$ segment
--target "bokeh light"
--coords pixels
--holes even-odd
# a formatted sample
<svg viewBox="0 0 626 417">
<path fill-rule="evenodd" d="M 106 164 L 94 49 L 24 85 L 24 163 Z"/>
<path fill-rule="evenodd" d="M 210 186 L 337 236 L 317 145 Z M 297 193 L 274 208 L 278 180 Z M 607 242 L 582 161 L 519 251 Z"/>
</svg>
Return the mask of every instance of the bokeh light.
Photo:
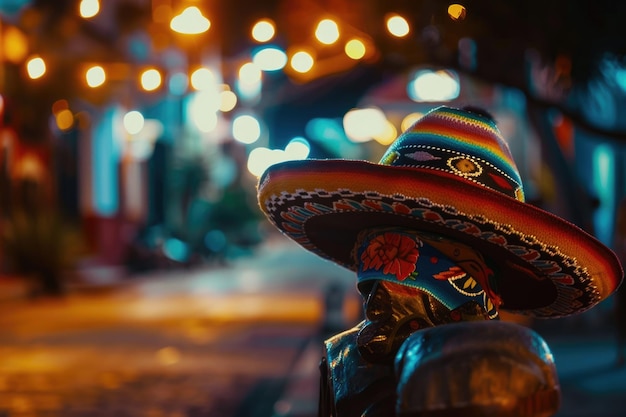
<svg viewBox="0 0 626 417">
<path fill-rule="evenodd" d="M 79 7 L 79 12 L 80 16 L 87 19 L 91 18 L 95 16 L 99 13 L 100 9 L 100 5 L 99 0 L 81 0 Z"/>
<path fill-rule="evenodd" d="M 262 71 L 257 65 L 249 61 L 241 66 L 238 72 L 238 78 L 235 85 L 237 93 L 242 100 L 250 102 L 254 101 L 260 98 L 262 87 Z"/>
<path fill-rule="evenodd" d="M 252 150 L 248 156 L 247 167 L 248 170 L 252 175 L 259 176 L 270 166 L 282 160 L 282 154 L 279 152 L 275 152 L 268 148 L 264 147 L 259 147 Z"/>
<path fill-rule="evenodd" d="M 412 100 L 418 102 L 434 102 L 449 101 L 458 97 L 460 92 L 460 85 L 458 77 L 455 72 L 440 70 L 441 71 L 423 70 L 419 70 L 414 73 L 412 78 L 407 85 L 407 93 Z"/>
<path fill-rule="evenodd" d="M 340 36 L 338 24 L 334 20 L 330 19 L 322 19 L 318 24 L 315 31 L 315 36 L 318 41 L 324 44 L 329 45 L 334 43 L 338 40 Z"/>
<path fill-rule="evenodd" d="M 89 86 L 93 88 L 103 85 L 106 80 L 106 72 L 102 66 L 97 65 L 89 68 L 86 72 L 86 81 Z"/>
<path fill-rule="evenodd" d="M 310 152 L 310 144 L 305 138 L 298 136 L 290 140 L 284 150 L 278 149 L 271 149 L 264 147 L 258 147 L 252 150 L 248 156 L 247 167 L 248 171 L 253 175 L 258 177 L 262 175 L 265 170 L 270 166 L 282 162 L 292 160 L 299 160 L 306 159 Z"/>
<path fill-rule="evenodd" d="M 312 55 L 308 52 L 304 51 L 298 51 L 291 57 L 290 64 L 292 68 L 296 71 L 300 73 L 305 73 L 311 70 L 314 64 L 314 59 Z"/>
<path fill-rule="evenodd" d="M 423 113 L 418 112 L 414 112 L 409 114 L 404 117 L 401 123 L 401 131 L 403 132 L 407 130 L 416 122 L 422 117 L 423 117 Z"/>
<path fill-rule="evenodd" d="M 195 6 L 188 6 L 183 12 L 171 19 L 170 28 L 176 32 L 184 34 L 199 34 L 205 32 L 210 28 L 211 24 L 210 20 L 203 16 L 199 8 Z"/>
<path fill-rule="evenodd" d="M 309 142 L 304 138 L 299 136 L 290 140 L 285 148 L 286 158 L 289 160 L 298 160 L 305 159 L 308 157 L 311 148 Z"/>
<path fill-rule="evenodd" d="M 189 104 L 189 115 L 191 120 L 199 131 L 207 133 L 215 130 L 218 124 L 218 119 L 217 112 L 219 108 L 219 93 L 214 90 L 203 90 L 192 95 Z"/>
<path fill-rule="evenodd" d="M 190 250 L 188 244 L 177 238 L 171 237 L 166 239 L 163 245 L 163 251 L 164 255 L 173 260 L 179 262 L 184 262 L 188 259 Z M 174 348 L 165 348 L 160 350 L 157 354 L 162 362 L 166 364 L 172 364 L 177 362 L 180 358 L 179 352 Z"/>
<path fill-rule="evenodd" d="M 143 129 L 145 121 L 143 116 L 141 112 L 134 110 L 135 111 L 130 111 L 124 115 L 123 120 L 123 125 L 125 129 L 129 134 L 134 135 L 138 133 Z"/>
<path fill-rule="evenodd" d="M 202 67 L 194 71 L 191 76 L 191 86 L 198 91 L 201 91 L 216 88 L 216 77 L 210 69 Z"/>
<path fill-rule="evenodd" d="M 254 40 L 258 42 L 268 42 L 274 37 L 275 33 L 275 25 L 271 20 L 267 19 L 262 19 L 255 23 L 251 31 L 251 35 Z"/>
<path fill-rule="evenodd" d="M 232 91 L 228 89 L 229 90 L 224 90 L 220 92 L 220 101 L 219 110 L 223 112 L 228 112 L 234 109 L 237 104 L 237 98 L 236 94 Z"/>
<path fill-rule="evenodd" d="M 55 114 L 55 121 L 57 126 L 61 131 L 65 131 L 70 129 L 74 124 L 74 116 L 72 112 L 68 109 L 63 109 Z"/>
<path fill-rule="evenodd" d="M 364 43 L 359 39 L 350 39 L 345 45 L 344 51 L 349 58 L 356 60 L 358 60 L 364 57 L 366 52 L 366 47 Z"/>
<path fill-rule="evenodd" d="M 465 19 L 466 15 L 466 9 L 463 5 L 459 4 L 451 4 L 448 8 L 448 14 L 451 19 L 456 21 Z"/>
<path fill-rule="evenodd" d="M 45 74 L 46 70 L 46 63 L 40 56 L 36 56 L 29 59 L 26 65 L 27 70 L 28 74 L 31 79 L 36 79 L 40 78 Z"/>
<path fill-rule="evenodd" d="M 385 135 L 385 131 L 388 129 L 386 116 L 380 109 L 373 107 L 369 108 L 352 109 L 345 114 L 343 118 L 343 127 L 348 138 L 355 142 L 365 142 L 373 139 L 376 137 L 381 137 Z"/>
<path fill-rule="evenodd" d="M 287 61 L 287 56 L 285 52 L 281 49 L 276 47 L 267 47 L 259 50 L 254 53 L 253 58 L 253 62 L 257 67 L 263 71 L 274 71 L 282 69 L 286 65 Z"/>
<path fill-rule="evenodd" d="M 397 14 L 389 15 L 386 21 L 386 25 L 388 30 L 391 35 L 398 37 L 404 37 L 408 35 L 410 31 L 410 27 L 408 21 L 403 17 Z"/>
<path fill-rule="evenodd" d="M 69 109 L 69 102 L 65 99 L 59 99 L 52 104 L 52 113 L 55 115 L 59 113 L 61 111 Z"/>
<path fill-rule="evenodd" d="M 156 69 L 148 69 L 141 74 L 140 80 L 142 88 L 147 91 L 153 91 L 160 87 L 162 82 L 161 73 Z"/>
<path fill-rule="evenodd" d="M 389 120 L 385 120 L 384 126 L 381 130 L 374 133 L 372 138 L 382 145 L 388 146 L 394 141 L 397 136 L 397 130 L 395 126 Z"/>
<path fill-rule="evenodd" d="M 246 144 L 251 144 L 257 141 L 260 137 L 261 131 L 260 124 L 257 118 L 251 115 L 245 114 L 244 115 L 240 115 L 235 118 L 232 123 L 232 132 L 233 138 L 239 142 Z"/>
<path fill-rule="evenodd" d="M 246 84 L 252 84 L 260 81 L 262 77 L 261 69 L 254 63 L 246 63 L 241 66 L 238 74 L 240 81 Z"/>
<path fill-rule="evenodd" d="M 0 47 L 2 47 L 2 54 L 7 61 L 14 63 L 18 63 L 23 61 L 28 53 L 28 40 L 24 34 L 18 29 L 12 26 L 9 26 L 4 29 L 4 37 L 0 36 Z"/>
</svg>

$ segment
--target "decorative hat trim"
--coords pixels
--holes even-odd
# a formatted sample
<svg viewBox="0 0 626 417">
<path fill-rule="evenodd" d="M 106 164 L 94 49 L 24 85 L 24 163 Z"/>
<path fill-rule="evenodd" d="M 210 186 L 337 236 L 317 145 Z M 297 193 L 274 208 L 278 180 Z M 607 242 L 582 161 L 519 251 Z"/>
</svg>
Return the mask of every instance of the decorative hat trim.
<svg viewBox="0 0 626 417">
<path fill-rule="evenodd" d="M 259 180 L 258 200 L 268 219 L 286 235 L 307 249 L 346 268 L 358 270 L 350 254 L 360 232 L 370 228 L 398 227 L 445 236 L 476 249 L 486 258 L 494 269 L 498 293 L 502 298 L 502 309 L 539 317 L 561 317 L 585 311 L 612 294 L 621 283 L 623 271 L 617 256 L 594 237 L 571 223 L 524 201 L 522 185 L 519 174 L 506 144 L 492 121 L 471 112 L 447 108 L 436 108 L 418 121 L 391 144 L 379 163 L 345 159 L 289 161 L 271 166 Z"/>
</svg>

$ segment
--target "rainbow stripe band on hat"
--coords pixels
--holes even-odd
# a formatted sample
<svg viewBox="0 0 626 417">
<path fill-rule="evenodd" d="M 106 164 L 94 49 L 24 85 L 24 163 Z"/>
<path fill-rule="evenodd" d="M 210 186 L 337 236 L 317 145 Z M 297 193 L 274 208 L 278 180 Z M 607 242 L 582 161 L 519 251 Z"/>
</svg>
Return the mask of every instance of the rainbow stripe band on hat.
<svg viewBox="0 0 626 417">
<path fill-rule="evenodd" d="M 491 119 L 477 112 L 439 107 L 426 114 L 392 144 L 379 163 L 360 160 L 335 159 L 288 161 L 272 165 L 258 180 L 258 201 L 268 219 L 277 229 L 309 251 L 354 271 L 359 267 L 352 253 L 361 231 L 392 227 L 442 236 L 472 249 L 488 259 L 494 283 L 482 288 L 489 293 L 492 286 L 501 300 L 500 309 L 540 317 L 562 317 L 586 311 L 614 293 L 623 280 L 623 269 L 615 253 L 596 238 L 570 222 L 538 207 L 524 202 L 521 179 L 508 148 Z M 435 247 L 459 265 L 459 260 L 441 248 Z"/>
<path fill-rule="evenodd" d="M 434 169 L 456 175 L 503 193 L 524 202 L 521 177 L 507 145 L 495 124 L 479 115 L 448 108 L 444 108 L 428 117 L 417 122 L 401 135 L 389 148 L 381 159 L 380 164 L 392 166 L 403 166 Z"/>
</svg>

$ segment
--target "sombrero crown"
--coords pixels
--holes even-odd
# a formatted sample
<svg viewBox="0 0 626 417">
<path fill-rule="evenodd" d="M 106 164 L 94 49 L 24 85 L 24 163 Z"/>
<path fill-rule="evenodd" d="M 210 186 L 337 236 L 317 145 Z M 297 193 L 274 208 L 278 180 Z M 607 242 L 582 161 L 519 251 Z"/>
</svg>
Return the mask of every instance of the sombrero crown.
<svg viewBox="0 0 626 417">
<path fill-rule="evenodd" d="M 340 265 L 356 271 L 357 265 L 352 253 L 359 232 L 369 228 L 396 226 L 443 235 L 469 245 L 483 253 L 497 273 L 497 282 L 493 283 L 503 302 L 501 308 L 540 317 L 558 317 L 584 311 L 610 295 L 621 282 L 623 272 L 615 254 L 595 238 L 573 224 L 525 202 L 520 175 L 506 143 L 491 118 L 476 111 L 439 107 L 428 113 L 395 140 L 378 163 L 339 159 L 291 161 L 273 165 L 259 178 L 258 197 L 262 210 L 276 227 L 305 248 Z"/>
</svg>

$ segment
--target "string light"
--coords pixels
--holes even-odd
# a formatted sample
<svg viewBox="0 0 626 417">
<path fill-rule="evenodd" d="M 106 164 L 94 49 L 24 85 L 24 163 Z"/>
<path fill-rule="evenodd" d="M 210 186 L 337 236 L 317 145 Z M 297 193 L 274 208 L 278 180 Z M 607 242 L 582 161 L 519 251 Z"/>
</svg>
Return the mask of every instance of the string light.
<svg viewBox="0 0 626 417">
<path fill-rule="evenodd" d="M 160 87 L 162 80 L 160 72 L 156 69 L 149 69 L 144 71 L 141 75 L 140 80 L 142 88 L 147 91 L 153 91 Z"/>
<path fill-rule="evenodd" d="M 44 60 L 40 56 L 36 56 L 29 59 L 27 63 L 27 70 L 28 74 L 31 79 L 36 79 L 40 78 L 45 74 L 46 70 L 46 65 Z"/>
<path fill-rule="evenodd" d="M 199 91 L 211 89 L 215 88 L 216 84 L 216 77 L 210 69 L 206 68 L 199 68 L 192 73 L 191 78 L 191 86 L 195 89 Z"/>
<path fill-rule="evenodd" d="M 410 31 L 410 26 L 405 18 L 397 14 L 393 14 L 388 17 L 386 21 L 387 28 L 390 34 L 397 37 L 404 37 L 408 35 Z"/>
<path fill-rule="evenodd" d="M 211 25 L 210 20 L 203 16 L 199 8 L 195 6 L 191 6 L 186 8 L 183 12 L 172 19 L 170 23 L 170 28 L 176 32 L 183 34 L 199 34 L 208 31 Z"/>
<path fill-rule="evenodd" d="M 251 144 L 257 141 L 260 137 L 261 131 L 260 124 L 257 118 L 251 115 L 244 114 L 238 116 L 233 120 L 232 129 L 233 138 L 239 142 L 246 144 Z"/>
<path fill-rule="evenodd" d="M 334 20 L 330 19 L 322 19 L 318 24 L 315 31 L 315 35 L 317 40 L 323 44 L 330 45 L 334 43 L 338 40 L 340 36 L 338 24 Z"/>
<path fill-rule="evenodd" d="M 79 13 L 81 17 L 88 19 L 93 17 L 97 15 L 100 11 L 100 7 L 99 0 L 81 0 L 79 7 Z"/>
<path fill-rule="evenodd" d="M 239 91 L 242 84 L 258 86 L 262 79 L 261 71 L 272 71 L 281 70 L 287 65 L 296 72 L 304 74 L 312 70 L 316 63 L 315 50 L 300 50 L 288 56 L 281 48 L 267 45 L 252 54 L 251 61 L 240 67 L 237 82 L 237 94 L 228 88 L 220 88 L 215 74 L 207 68 L 202 68 L 189 75 L 180 71 L 170 75 L 168 87 L 170 92 L 181 95 L 187 94 L 188 83 L 197 91 L 209 89 L 215 93 L 216 106 L 223 112 L 229 112 L 235 108 L 239 99 L 247 103 L 245 95 Z M 211 22 L 202 13 L 198 7 L 190 6 L 169 20 L 170 26 L 176 32 L 190 34 L 202 33 L 211 27 Z M 340 26 L 335 20 L 326 18 L 319 21 L 315 28 L 315 39 L 325 45 L 332 45 L 341 38 Z M 10 27 L 5 29 L 4 56 L 15 60 L 20 59 L 27 47 L 20 32 Z M 375 46 L 358 37 L 352 37 L 345 42 L 343 51 L 347 57 L 353 60 L 363 59 L 367 55 L 376 56 Z M 250 33 L 253 40 L 259 43 L 268 42 L 276 37 L 276 23 L 268 18 L 259 19 L 252 27 Z M 394 13 L 385 17 L 385 24 L 389 34 L 396 37 L 406 37 L 411 31 L 410 23 L 404 17 Z M 162 85 L 162 74 L 158 68 L 150 68 L 140 74 L 141 87 L 146 91 L 154 91 Z M 102 66 L 97 65 L 90 68 L 85 74 L 87 84 L 93 88 L 100 86 L 106 82 L 107 74 Z M 369 134 L 367 139 L 356 136 L 358 140 L 376 139 L 382 143 L 395 134 L 395 128 L 388 120 L 384 124 L 379 120 L 377 132 Z M 100 13 L 100 0 L 81 0 L 79 5 L 81 18 L 90 18 Z M 27 62 L 28 76 L 34 79 L 41 77 L 46 73 L 46 64 L 41 57 L 35 57 Z M 433 97 L 425 97 L 422 83 L 424 79 L 415 78 L 408 87 L 409 93 L 415 101 L 433 100 Z M 455 3 L 450 5 L 447 10 L 448 16 L 454 20 L 463 20 L 467 12 L 464 6 Z M 68 110 L 55 113 L 58 127 L 73 125 L 74 115 Z M 239 126 L 240 133 L 245 125 L 250 132 L 250 126 L 258 126 L 258 120 L 251 116 L 241 116 L 235 119 Z M 458 84 L 453 83 L 445 87 L 448 97 L 458 93 Z M 166 10 L 171 17 L 171 7 L 160 9 L 159 22 L 165 23 Z M 245 142 L 257 140 L 250 138 L 255 135 L 237 133 Z M 110 79 L 119 80 L 108 65 Z M 349 112 L 344 122 L 350 121 L 355 112 Z M 441 74 L 437 73 L 439 82 L 447 81 Z M 373 123 L 371 117 L 367 124 Z"/>
<path fill-rule="evenodd" d="M 86 81 L 89 86 L 93 88 L 99 87 L 99 86 L 103 85 L 106 80 L 106 74 L 104 68 L 101 66 L 97 65 L 89 68 L 86 72 Z"/>
<path fill-rule="evenodd" d="M 347 56 L 352 59 L 358 60 L 364 57 L 366 52 L 366 48 L 364 43 L 359 39 L 350 39 L 346 44 L 344 50 Z"/>
<path fill-rule="evenodd" d="M 311 70 L 314 64 L 314 60 L 313 56 L 309 53 L 305 51 L 299 51 L 294 54 L 291 59 L 290 62 L 291 67 L 296 71 L 300 73 L 305 73 Z"/>
<path fill-rule="evenodd" d="M 270 41 L 274 37 L 275 33 L 275 25 L 271 20 L 267 19 L 262 19 L 257 22 L 253 27 L 251 33 L 252 38 L 256 41 L 261 43 Z"/>
</svg>

